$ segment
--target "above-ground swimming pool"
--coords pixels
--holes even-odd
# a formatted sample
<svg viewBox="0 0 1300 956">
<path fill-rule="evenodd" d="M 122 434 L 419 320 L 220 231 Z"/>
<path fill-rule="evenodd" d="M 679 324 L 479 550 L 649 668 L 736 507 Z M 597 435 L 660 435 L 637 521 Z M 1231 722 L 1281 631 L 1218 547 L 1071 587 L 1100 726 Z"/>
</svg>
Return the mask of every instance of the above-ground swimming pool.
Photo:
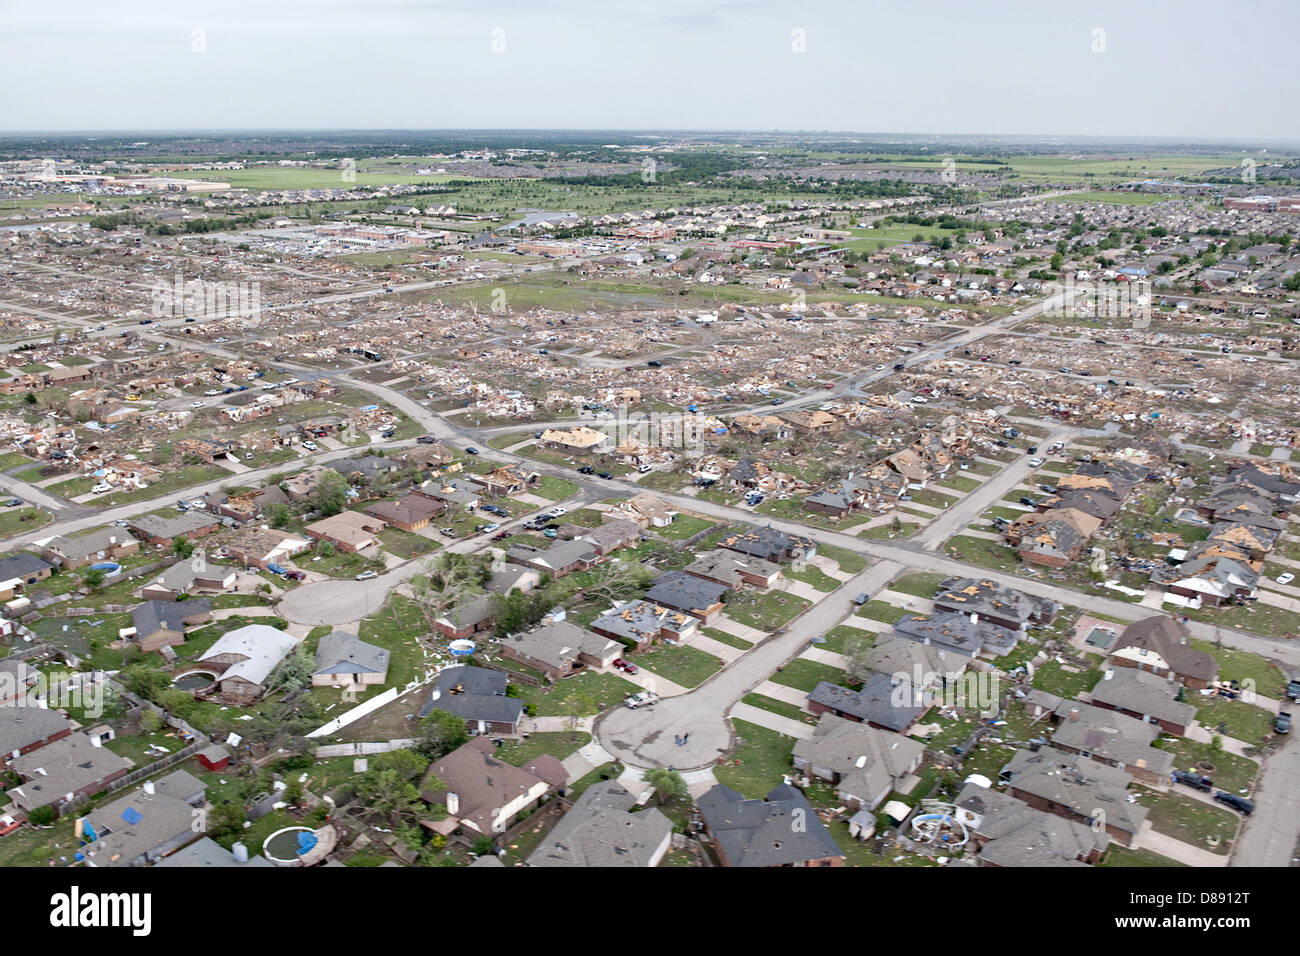
<svg viewBox="0 0 1300 956">
<path fill-rule="evenodd" d="M 98 570 L 110 574 L 120 571 L 121 567 L 118 563 L 112 562 L 102 562 L 91 565 L 91 570 Z"/>
<path fill-rule="evenodd" d="M 300 834 L 313 834 L 312 828 L 301 826 L 294 826 L 282 829 L 270 835 L 263 843 L 263 853 L 266 858 L 277 865 L 284 866 L 293 865 L 299 861 Z"/>
</svg>

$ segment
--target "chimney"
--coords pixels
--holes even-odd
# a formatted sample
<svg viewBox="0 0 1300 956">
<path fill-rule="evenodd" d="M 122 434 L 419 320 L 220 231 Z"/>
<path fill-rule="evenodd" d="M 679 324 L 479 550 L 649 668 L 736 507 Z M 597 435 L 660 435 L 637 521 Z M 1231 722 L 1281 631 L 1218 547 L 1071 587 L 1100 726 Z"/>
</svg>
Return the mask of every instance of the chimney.
<svg viewBox="0 0 1300 956">
<path fill-rule="evenodd" d="M 1080 713 L 1079 708 L 1075 707 L 1069 711 L 1068 719 L 1071 721 L 1077 721 Z"/>
<path fill-rule="evenodd" d="M 446 796 L 446 805 L 449 816 L 456 816 L 459 811 L 459 797 L 457 793 L 449 792 Z"/>
<path fill-rule="evenodd" d="M 237 842 L 232 845 L 231 851 L 234 857 L 237 862 L 242 863 L 248 862 L 249 857 L 247 847 L 241 842 Z"/>
</svg>

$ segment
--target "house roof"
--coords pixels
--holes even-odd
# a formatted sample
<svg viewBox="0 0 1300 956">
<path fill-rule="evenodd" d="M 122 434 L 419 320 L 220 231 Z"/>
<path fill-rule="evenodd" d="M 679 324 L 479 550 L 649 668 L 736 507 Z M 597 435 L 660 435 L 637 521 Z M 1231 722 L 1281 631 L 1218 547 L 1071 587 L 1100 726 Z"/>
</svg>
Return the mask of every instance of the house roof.
<svg viewBox="0 0 1300 956">
<path fill-rule="evenodd" d="M 7 581 L 17 578 L 24 578 L 48 570 L 52 570 L 55 566 L 50 562 L 30 552 L 21 551 L 0 557 L 0 581 Z"/>
<path fill-rule="evenodd" d="M 632 812 L 639 805 L 637 797 L 615 780 L 598 782 L 588 788 L 527 859 L 527 866 L 554 867 L 648 867 L 670 838 L 673 827 L 672 821 L 656 808 Z"/>
<path fill-rule="evenodd" d="M 81 850 L 87 861 L 96 866 L 130 866 L 143 855 L 158 851 L 168 843 L 195 833 L 193 806 L 166 787 L 171 774 L 155 783 L 155 792 L 151 794 L 140 788 L 89 813 L 86 818 L 96 834 L 96 839 Z M 203 793 L 205 788 L 200 784 L 198 793 Z"/>
<path fill-rule="evenodd" d="M 508 678 L 504 672 L 466 665 L 459 665 L 444 669 L 437 675 L 429 700 L 419 715 L 423 717 L 433 710 L 443 710 L 467 720 L 514 724 L 518 722 L 523 710 L 523 701 L 507 696 Z"/>
<path fill-rule="evenodd" d="M 193 598 L 185 601 L 163 601 L 153 600 L 142 603 L 132 610 L 132 620 L 138 637 L 145 637 L 162 630 L 184 632 L 186 621 L 198 617 L 207 617 L 211 610 L 211 601 L 207 598 Z"/>
<path fill-rule="evenodd" d="M 225 633 L 205 652 L 198 658 L 202 662 L 218 656 L 227 655 L 242 656 L 243 660 L 229 666 L 221 675 L 221 680 L 239 677 L 255 685 L 261 685 L 297 644 L 298 639 L 277 628 L 261 624 L 251 624 Z"/>
<path fill-rule="evenodd" d="M 219 518 L 205 512 L 187 511 L 173 515 L 156 515 L 146 514 L 130 520 L 130 527 L 151 538 L 169 538 L 181 537 L 218 524 Z"/>
<path fill-rule="evenodd" d="M 1111 654 L 1128 647 L 1151 650 L 1168 662 L 1175 673 L 1209 682 L 1217 678 L 1218 664 L 1210 653 L 1191 648 L 1188 630 L 1173 618 L 1165 615 L 1155 615 L 1131 624 L 1123 631 L 1111 650 Z"/>
<path fill-rule="evenodd" d="M 832 770 L 840 776 L 838 790 L 867 802 L 890 789 L 896 781 L 911 771 L 916 762 L 925 752 L 925 745 L 909 738 L 824 712 L 812 737 L 796 741 L 793 751 L 794 758 L 806 760 L 812 766 Z"/>
<path fill-rule="evenodd" d="M 549 790 L 553 784 L 523 768 L 517 768 L 495 757 L 495 748 L 490 738 L 477 737 L 431 764 L 421 785 L 421 799 L 430 804 L 445 803 L 448 793 L 456 793 L 460 807 L 455 818 L 470 821 L 481 833 L 490 833 L 499 810 L 544 782 Z M 445 789 L 431 790 L 433 780 L 440 781 Z"/>
<path fill-rule="evenodd" d="M 75 733 L 51 743 L 37 750 L 14 759 L 10 764 L 25 780 L 17 787 L 11 787 L 8 792 L 19 806 L 27 810 L 58 803 L 71 794 L 105 779 L 115 773 L 133 766 L 131 761 L 92 743 L 85 733 Z"/>
<path fill-rule="evenodd" d="M 689 574 L 697 574 L 705 577 L 722 581 L 730 588 L 739 587 L 743 582 L 741 571 L 771 580 L 781 573 L 781 566 L 777 563 L 724 549 L 717 549 L 700 554 L 696 560 L 684 570 Z"/>
<path fill-rule="evenodd" d="M 558 621 L 524 632 L 510 635 L 502 641 L 503 645 L 509 646 L 517 652 L 551 667 L 562 667 L 574 661 L 583 653 L 602 658 L 615 649 L 622 647 L 618 643 L 567 621 Z"/>
<path fill-rule="evenodd" d="M 843 854 L 802 793 L 786 784 L 777 785 L 764 799 L 746 799 L 728 787 L 718 783 L 697 800 L 700 812 L 710 833 L 722 849 L 731 865 L 738 867 L 788 866 L 828 858 L 842 858 Z"/>
<path fill-rule="evenodd" d="M 0 755 L 7 755 L 64 730 L 71 730 L 72 723 L 56 711 L 42 707 L 23 704 L 0 705 Z"/>
<path fill-rule="evenodd" d="M 1197 711 L 1195 706 L 1175 700 L 1181 685 L 1149 672 L 1120 666 L 1106 672 L 1091 690 L 1092 701 L 1188 727 L 1196 719 Z"/>
<path fill-rule="evenodd" d="M 390 658 L 389 650 L 363 642 L 357 635 L 343 631 L 335 630 L 320 639 L 315 656 L 314 675 L 323 675 L 345 673 L 365 673 L 386 675 Z"/>
<path fill-rule="evenodd" d="M 1172 755 L 1150 747 L 1151 742 L 1160 734 L 1159 726 L 1133 718 L 1115 711 L 1065 699 L 1054 713 L 1061 720 L 1052 737 L 1054 745 L 1075 749 L 1119 764 L 1127 768 L 1143 769 L 1164 777 L 1174 768 Z"/>
<path fill-rule="evenodd" d="M 726 585 L 718 584 L 678 570 L 659 575 L 645 595 L 646 600 L 677 610 L 703 612 L 719 603 L 728 589 Z"/>
<path fill-rule="evenodd" d="M 197 868 L 274 867 L 275 865 L 261 855 L 250 856 L 247 861 L 241 863 L 235 857 L 233 852 L 224 848 L 208 837 L 204 836 L 196 842 L 169 855 L 157 863 L 156 867 L 172 868 L 176 867 Z"/>
<path fill-rule="evenodd" d="M 853 690 L 822 680 L 808 696 L 809 701 L 895 731 L 904 732 L 930 708 L 915 704 L 917 688 L 901 685 L 897 692 L 890 678 L 884 675 L 873 673 L 866 678 L 860 690 Z"/>
</svg>

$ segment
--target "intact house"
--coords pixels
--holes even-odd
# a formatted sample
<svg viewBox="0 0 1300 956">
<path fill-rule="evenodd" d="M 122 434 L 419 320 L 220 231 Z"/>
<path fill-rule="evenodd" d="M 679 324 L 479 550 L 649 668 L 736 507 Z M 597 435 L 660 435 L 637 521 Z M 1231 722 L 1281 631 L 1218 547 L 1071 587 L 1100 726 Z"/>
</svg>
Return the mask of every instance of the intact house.
<svg viewBox="0 0 1300 956">
<path fill-rule="evenodd" d="M 0 769 L 19 757 L 40 749 L 73 733 L 73 724 L 59 712 L 42 707 L 29 705 L 24 699 L 26 695 L 25 690 L 11 699 L 23 701 L 19 703 L 7 701 L 0 705 Z"/>
<path fill-rule="evenodd" d="M 1109 709 L 1136 719 L 1158 725 L 1164 732 L 1177 736 L 1184 736 L 1197 718 L 1197 710 L 1193 705 L 1176 700 L 1183 685 L 1164 677 L 1133 668 L 1122 667 L 1107 670 L 1092 689 L 1090 700 L 1095 707 Z"/>
<path fill-rule="evenodd" d="M 387 527 L 387 523 L 379 518 L 353 511 L 343 511 L 338 514 L 313 522 L 304 529 L 309 536 L 316 540 L 329 542 L 339 550 L 348 553 L 357 553 L 379 544 L 378 535 Z"/>
<path fill-rule="evenodd" d="M 33 553 L 20 551 L 0 558 L 0 601 L 9 601 L 26 588 L 49 578 L 54 570 L 55 565 Z"/>
<path fill-rule="evenodd" d="M 1038 810 L 1008 794 L 968 781 L 954 800 L 955 818 L 965 826 L 978 853 L 977 859 L 981 866 L 992 867 L 1082 866 L 1098 862 L 1111 841 L 1109 835 L 1102 830 Z"/>
<path fill-rule="evenodd" d="M 644 596 L 646 600 L 671 609 L 689 614 L 706 624 L 720 614 L 724 606 L 723 597 L 728 591 L 728 587 L 679 571 L 669 571 L 656 578 Z"/>
<path fill-rule="evenodd" d="M 265 681 L 297 644 L 298 640 L 280 629 L 261 624 L 251 624 L 225 633 L 197 659 L 200 663 L 219 671 L 217 682 L 221 696 L 235 703 L 247 703 L 260 698 L 265 691 Z"/>
<path fill-rule="evenodd" d="M 525 861 L 528 867 L 569 867 L 644 868 L 658 866 L 671 846 L 673 822 L 656 807 L 642 810 L 639 799 L 616 780 L 605 780 L 589 786 L 564 816 L 550 831 Z"/>
<path fill-rule="evenodd" d="M 900 783 L 920 767 L 926 751 L 925 745 L 910 738 L 824 712 L 812 737 L 798 740 L 793 749 L 793 766 L 803 774 L 835 785 L 837 798 L 852 809 L 874 811 L 892 791 L 900 790 Z"/>
<path fill-rule="evenodd" d="M 641 528 L 634 521 L 618 518 L 614 518 L 605 521 L 600 525 L 585 531 L 576 539 L 590 544 L 599 556 L 605 556 L 618 549 L 632 547 L 639 543 L 641 536 Z"/>
<path fill-rule="evenodd" d="M 844 865 L 844 855 L 803 794 L 787 784 L 781 784 L 771 790 L 764 799 L 747 799 L 729 787 L 717 784 L 699 798 L 697 803 L 706 832 L 722 865 L 729 867 L 832 867 Z"/>
<path fill-rule="evenodd" d="M 362 691 L 365 687 L 382 685 L 386 682 L 391 653 L 387 649 L 361 641 L 357 635 L 336 629 L 321 638 L 317 647 L 311 679 L 312 686 L 349 688 L 354 691 Z"/>
<path fill-rule="evenodd" d="M 140 547 L 140 541 L 125 531 L 117 528 L 107 528 L 91 531 L 74 537 L 58 536 L 37 543 L 38 550 L 46 557 L 66 569 L 76 569 L 92 563 L 111 560 L 116 561 L 137 553 Z"/>
<path fill-rule="evenodd" d="M 166 646 L 176 646 L 184 643 L 186 627 L 210 620 L 212 616 L 210 601 L 206 598 L 196 598 L 184 601 L 148 600 L 132 610 L 132 619 L 135 639 L 143 652 L 159 651 Z"/>
<path fill-rule="evenodd" d="M 1130 624 L 1117 639 L 1108 656 L 1108 664 L 1112 666 L 1132 668 L 1172 679 L 1193 689 L 1206 688 L 1218 678 L 1218 666 L 1213 655 L 1190 647 L 1190 636 L 1185 626 L 1167 615 L 1156 615 Z"/>
<path fill-rule="evenodd" d="M 79 821 L 83 838 L 89 840 L 78 853 L 87 867 L 138 867 L 155 863 L 201 836 L 204 830 L 195 828 L 196 809 L 204 806 L 206 789 L 205 784 L 181 768 L 155 781 L 148 781 L 128 794 L 92 811 Z"/>
<path fill-rule="evenodd" d="M 605 612 L 591 622 L 590 629 L 596 633 L 611 638 L 630 650 L 645 649 L 665 639 L 684 644 L 697 633 L 699 619 L 684 612 L 672 610 L 650 601 L 632 599 Z"/>
<path fill-rule="evenodd" d="M 446 836 L 461 827 L 488 836 L 495 836 L 506 831 L 522 811 L 535 807 L 548 794 L 565 786 L 568 776 L 561 763 L 550 754 L 543 754 L 521 767 L 515 767 L 495 757 L 495 747 L 488 737 L 477 737 L 430 765 L 420 789 L 420 797 L 425 803 L 446 806 L 446 818 L 441 820 L 422 820 L 422 826 Z"/>
<path fill-rule="evenodd" d="M 9 765 L 22 782 L 6 791 L 12 798 L 15 806 L 26 814 L 41 807 L 50 806 L 57 811 L 60 805 L 71 800 L 99 792 L 128 773 L 135 764 L 99 745 L 99 741 L 82 732 L 61 737 L 46 745 L 10 760 Z"/>
<path fill-rule="evenodd" d="M 531 630 L 511 635 L 501 640 L 498 646 L 502 656 L 539 671 L 552 680 L 557 680 L 585 667 L 600 669 L 610 667 L 623 650 L 622 644 L 566 621 L 554 621 Z"/>
<path fill-rule="evenodd" d="M 1149 812 L 1148 808 L 1128 799 L 1127 785 L 1132 781 L 1128 773 L 1108 765 L 1049 747 L 1042 747 L 1036 752 L 1019 750 L 1000 774 L 1009 781 L 1007 793 L 1034 808 L 1090 827 L 1097 821 L 1103 821 L 1099 827 L 1124 846 L 1132 846 Z"/>
<path fill-rule="evenodd" d="M 487 630 L 495 624 L 497 609 L 496 595 L 492 593 L 485 593 L 462 598 L 459 602 L 441 614 L 434 622 L 434 629 L 448 639 L 465 639 L 482 630 Z"/>
<path fill-rule="evenodd" d="M 868 676 L 859 690 L 853 690 L 822 680 L 808 696 L 808 709 L 815 714 L 830 713 L 846 719 L 906 735 L 914 724 L 921 720 L 932 706 L 930 698 L 912 685 L 910 681 L 896 681 L 883 674 L 874 673 Z"/>
<path fill-rule="evenodd" d="M 409 532 L 415 532 L 428 526 L 434 518 L 446 512 L 445 503 L 421 494 L 410 493 L 395 501 L 382 501 L 371 504 L 364 509 L 366 514 L 379 519 L 387 525 Z"/>
<path fill-rule="evenodd" d="M 139 537 L 151 544 L 163 547 L 171 547 L 176 540 L 191 540 L 207 536 L 219 530 L 221 526 L 220 518 L 202 511 L 193 510 L 171 515 L 164 516 L 147 514 L 130 520 L 129 529 Z"/>
<path fill-rule="evenodd" d="M 500 671 L 466 665 L 458 665 L 446 668 L 438 673 L 428 701 L 418 715 L 422 718 L 434 710 L 445 711 L 465 720 L 471 734 L 516 734 L 523 711 L 523 703 L 520 699 L 508 696 L 508 676 Z"/>
<path fill-rule="evenodd" d="M 590 570 L 598 561 L 598 555 L 594 545 L 581 539 L 558 542 L 545 549 L 521 545 L 510 547 L 506 554 L 507 561 L 525 566 L 557 579 L 575 571 Z"/>
<path fill-rule="evenodd" d="M 1160 727 L 1113 711 L 1074 701 L 1063 701 L 1054 714 L 1060 722 L 1052 738 L 1052 745 L 1058 749 L 1081 755 L 1128 772 L 1137 780 L 1152 787 L 1161 788 L 1166 785 L 1174 764 L 1173 755 L 1149 746 L 1160 734 Z"/>
<path fill-rule="evenodd" d="M 230 590 L 235 586 L 237 575 L 235 568 L 210 564 L 205 561 L 198 562 L 183 560 L 173 565 L 141 588 L 140 596 L 147 601 L 177 601 L 184 595 L 199 592 L 219 593 Z"/>
</svg>

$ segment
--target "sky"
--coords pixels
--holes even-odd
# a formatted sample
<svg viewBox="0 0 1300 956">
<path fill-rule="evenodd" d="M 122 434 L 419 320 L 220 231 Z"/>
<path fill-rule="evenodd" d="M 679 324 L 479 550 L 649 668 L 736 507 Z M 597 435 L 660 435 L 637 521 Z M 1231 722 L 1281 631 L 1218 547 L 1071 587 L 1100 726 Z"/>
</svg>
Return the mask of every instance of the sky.
<svg viewBox="0 0 1300 956">
<path fill-rule="evenodd" d="M 1300 3 L 1295 0 L 982 0 L 196 0 L 0 0 L 0 131 L 291 129 L 619 129 L 840 131 L 1023 136 L 1150 136 L 1212 142 L 1295 140 Z"/>
</svg>

